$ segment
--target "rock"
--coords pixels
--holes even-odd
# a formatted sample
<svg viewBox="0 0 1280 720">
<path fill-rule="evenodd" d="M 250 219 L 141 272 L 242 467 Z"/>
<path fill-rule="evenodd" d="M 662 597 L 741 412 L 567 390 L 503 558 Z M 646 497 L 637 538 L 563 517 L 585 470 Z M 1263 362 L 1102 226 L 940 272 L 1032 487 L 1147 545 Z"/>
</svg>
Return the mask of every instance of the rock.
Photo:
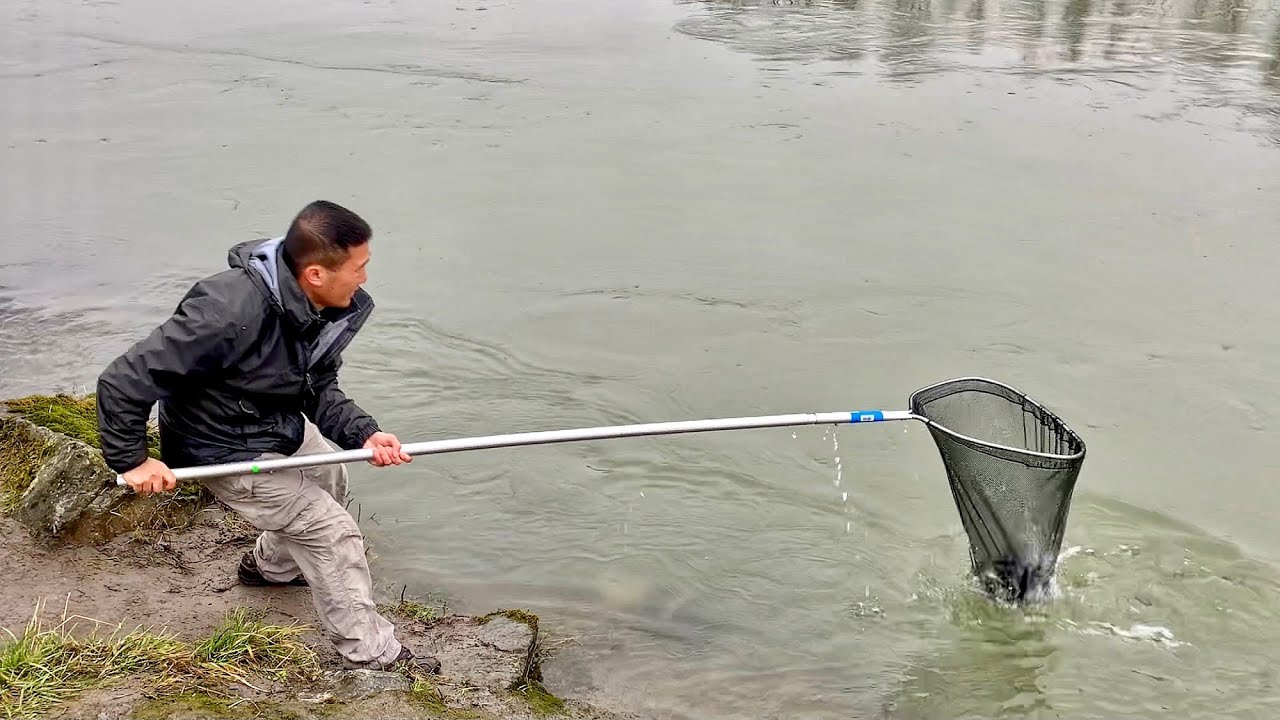
<svg viewBox="0 0 1280 720">
<path fill-rule="evenodd" d="M 125 489 L 114 486 L 115 473 L 105 466 L 99 451 L 79 441 L 33 424 L 21 418 L 5 418 L 3 422 L 19 424 L 18 436 L 25 435 L 23 441 L 41 449 L 43 460 L 13 513 L 13 517 L 31 530 L 57 537 L 79 522 L 87 512 L 100 514 L 107 511 L 123 497 Z"/>
<path fill-rule="evenodd" d="M 333 701 L 333 692 L 308 692 L 300 693 L 296 698 L 301 702 L 306 704 L 321 705 Z"/>
<path fill-rule="evenodd" d="M 0 486 L 3 490 L 0 505 L 35 537 L 45 540 L 65 540 L 81 542 L 102 542 L 121 533 L 142 529 L 162 529 L 181 524 L 208 501 L 202 496 L 181 497 L 167 494 L 143 498 L 115 484 L 115 473 L 106 466 L 100 450 L 81 440 L 37 424 L 16 412 L 6 403 L 0 403 Z M 84 403 L 84 400 L 50 397 L 49 402 Z"/>
<path fill-rule="evenodd" d="M 406 626 L 399 627 L 404 641 L 417 655 L 435 656 L 442 664 L 441 676 L 471 688 L 482 688 L 497 692 L 503 692 L 537 674 L 534 648 L 536 636 L 528 625 L 515 621 L 520 629 L 509 627 L 510 620 L 504 615 L 496 614 L 480 618 L 452 615 L 436 620 L 420 631 Z M 489 628 L 497 623 L 497 629 Z"/>
<path fill-rule="evenodd" d="M 0 415 L 0 435 L 6 446 L 0 468 L 5 477 L 6 491 L 14 496 L 9 500 L 12 516 L 31 530 L 51 536 L 61 535 L 78 520 L 85 510 L 96 503 L 110 504 L 112 500 L 102 496 L 111 494 L 114 488 L 108 484 L 114 476 L 103 462 L 100 453 L 82 442 L 40 426 L 16 415 Z"/>
<path fill-rule="evenodd" d="M 527 652 L 534 639 L 534 634 L 529 626 L 503 616 L 496 616 L 480 628 L 476 635 L 477 639 L 484 643 L 504 652 Z"/>
<path fill-rule="evenodd" d="M 387 691 L 402 691 L 411 689 L 411 683 L 407 677 L 399 673 L 360 669 L 329 672 L 325 675 L 326 681 L 331 684 L 331 696 L 335 699 L 348 702 L 365 699 Z"/>
</svg>

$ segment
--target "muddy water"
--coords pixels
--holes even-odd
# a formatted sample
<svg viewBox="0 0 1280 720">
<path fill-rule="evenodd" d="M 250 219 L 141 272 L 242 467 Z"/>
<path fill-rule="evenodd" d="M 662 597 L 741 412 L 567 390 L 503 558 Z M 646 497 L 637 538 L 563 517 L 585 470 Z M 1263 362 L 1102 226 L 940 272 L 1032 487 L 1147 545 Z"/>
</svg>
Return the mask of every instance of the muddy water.
<svg viewBox="0 0 1280 720">
<path fill-rule="evenodd" d="M 378 569 L 467 611 L 514 604 L 538 610 L 551 630 L 573 637 L 546 671 L 551 687 L 664 717 L 1275 717 L 1280 710 L 1280 557 L 1275 449 L 1280 201 L 1280 9 L 1268 2 L 620 2 L 307 3 L 281 0 L 174 6 L 157 2 L 4 2 L 1 17 L 0 389 L 5 395 L 91 386 L 101 366 L 164 316 L 192 280 L 220 266 L 231 243 L 281 231 L 293 211 L 320 196 L 360 210 L 378 231 L 370 287 L 381 309 L 348 355 L 344 385 L 389 428 L 412 440 L 640 421 L 903 406 L 912 389 L 956 375 L 990 375 L 1028 391 L 1080 430 L 1090 449 L 1070 517 L 1060 601 L 1033 613 L 995 609 L 965 591 L 965 544 L 934 446 L 917 426 L 783 429 L 490 451 L 425 459 L 393 472 L 353 467 L 362 523 L 379 548 Z"/>
</svg>

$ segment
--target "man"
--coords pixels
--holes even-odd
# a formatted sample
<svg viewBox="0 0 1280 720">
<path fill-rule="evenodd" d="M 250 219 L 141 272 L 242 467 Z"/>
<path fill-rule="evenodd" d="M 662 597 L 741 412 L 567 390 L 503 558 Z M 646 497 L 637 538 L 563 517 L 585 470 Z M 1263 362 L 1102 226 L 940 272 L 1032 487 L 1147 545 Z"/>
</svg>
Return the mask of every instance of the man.
<svg viewBox="0 0 1280 720">
<path fill-rule="evenodd" d="M 193 466 L 333 451 L 326 437 L 344 449 L 371 448 L 375 467 L 411 462 L 394 434 L 382 432 L 374 419 L 346 396 L 337 383 L 342 353 L 371 313 L 374 302 L 361 286 L 366 280 L 372 230 L 358 215 L 336 204 L 319 200 L 308 205 L 295 217 L 283 238 L 240 243 L 229 250 L 229 269 L 200 280 L 188 291 L 171 317 L 106 367 L 97 384 L 98 415 L 104 459 L 135 491 L 143 495 L 173 490 L 177 481 L 168 465 Z M 440 671 L 435 658 L 417 657 L 396 639 L 393 625 L 377 613 L 360 529 L 345 507 L 348 478 L 345 466 L 339 465 L 203 480 L 204 485 L 221 501 L 262 531 L 253 550 L 242 557 L 237 576 L 246 585 L 309 585 L 319 617 L 348 668 L 386 669 L 407 664 L 432 673 Z M 163 461 L 147 457 L 145 422 L 157 401 Z"/>
</svg>

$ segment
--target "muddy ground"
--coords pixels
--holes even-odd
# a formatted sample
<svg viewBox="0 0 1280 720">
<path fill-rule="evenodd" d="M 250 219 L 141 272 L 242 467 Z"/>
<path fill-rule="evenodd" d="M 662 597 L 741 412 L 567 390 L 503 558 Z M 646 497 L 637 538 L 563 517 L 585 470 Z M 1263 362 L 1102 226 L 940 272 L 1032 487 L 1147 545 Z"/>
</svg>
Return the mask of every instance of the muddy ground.
<svg viewBox="0 0 1280 720">
<path fill-rule="evenodd" d="M 26 528 L 8 517 L 0 517 L 0 566 L 6 571 L 0 586 L 0 625 L 18 635 L 38 611 L 46 628 L 65 622 L 74 624 L 76 633 L 130 631 L 139 627 L 195 640 L 208 635 L 229 612 L 243 606 L 263 610 L 267 623 L 310 627 L 303 637 L 314 650 L 325 676 L 282 685 L 263 679 L 248 687 L 232 684 L 218 690 L 226 695 L 218 700 L 198 696 L 166 697 L 148 691 L 145 676 L 88 692 L 50 712 L 49 717 L 88 719 L 166 717 L 354 717 L 407 718 L 464 717 L 513 719 L 557 715 L 604 719 L 621 717 L 567 699 L 563 706 L 511 690 L 523 677 L 537 674 L 538 653 L 546 640 L 541 633 L 505 616 L 481 619 L 453 614 L 423 622 L 393 608 L 400 600 L 391 598 L 387 610 L 400 629 L 401 638 L 419 654 L 435 655 L 443 662 L 442 674 L 432 679 L 430 696 L 408 692 L 408 679 L 358 678 L 339 670 L 338 658 L 320 629 L 307 587 L 251 588 L 236 583 L 235 570 L 239 557 L 251 547 L 256 533 L 216 504 L 201 512 L 190 528 L 157 536 L 122 535 L 99 545 L 50 544 L 33 540 Z M 392 688 L 380 693 L 379 682 Z"/>
</svg>

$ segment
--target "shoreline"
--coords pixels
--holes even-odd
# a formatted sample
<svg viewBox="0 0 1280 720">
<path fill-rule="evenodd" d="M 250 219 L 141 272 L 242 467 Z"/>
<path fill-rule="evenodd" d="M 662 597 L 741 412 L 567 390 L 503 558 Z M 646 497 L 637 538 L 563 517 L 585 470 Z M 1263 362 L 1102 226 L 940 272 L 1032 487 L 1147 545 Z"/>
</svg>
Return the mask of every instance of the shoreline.
<svg viewBox="0 0 1280 720">
<path fill-rule="evenodd" d="M 238 584 L 234 570 L 241 555 L 251 547 L 258 532 L 201 490 L 142 499 L 101 481 L 109 474 L 81 421 L 92 408 L 92 397 L 57 395 L 3 402 L 0 430 L 0 564 L 9 570 L 0 590 L 0 660 L 9 660 L 0 692 L 0 710 L 15 717 L 102 718 L 340 717 L 471 718 L 478 720 L 520 720 L 555 717 L 613 720 L 632 718 L 548 693 L 541 683 L 541 664 L 549 658 L 547 637 L 536 616 L 518 608 L 497 608 L 480 616 L 460 615 L 418 597 L 380 598 L 379 608 L 397 625 L 398 637 L 417 653 L 441 659 L 441 675 L 416 677 L 406 672 L 345 671 L 323 632 L 306 587 L 248 587 Z M 214 652 L 209 648 L 231 636 L 262 644 Z M 56 701 L 33 701 L 35 689 L 48 689 Z M 376 578 L 378 588 L 388 588 L 390 578 Z"/>
</svg>

